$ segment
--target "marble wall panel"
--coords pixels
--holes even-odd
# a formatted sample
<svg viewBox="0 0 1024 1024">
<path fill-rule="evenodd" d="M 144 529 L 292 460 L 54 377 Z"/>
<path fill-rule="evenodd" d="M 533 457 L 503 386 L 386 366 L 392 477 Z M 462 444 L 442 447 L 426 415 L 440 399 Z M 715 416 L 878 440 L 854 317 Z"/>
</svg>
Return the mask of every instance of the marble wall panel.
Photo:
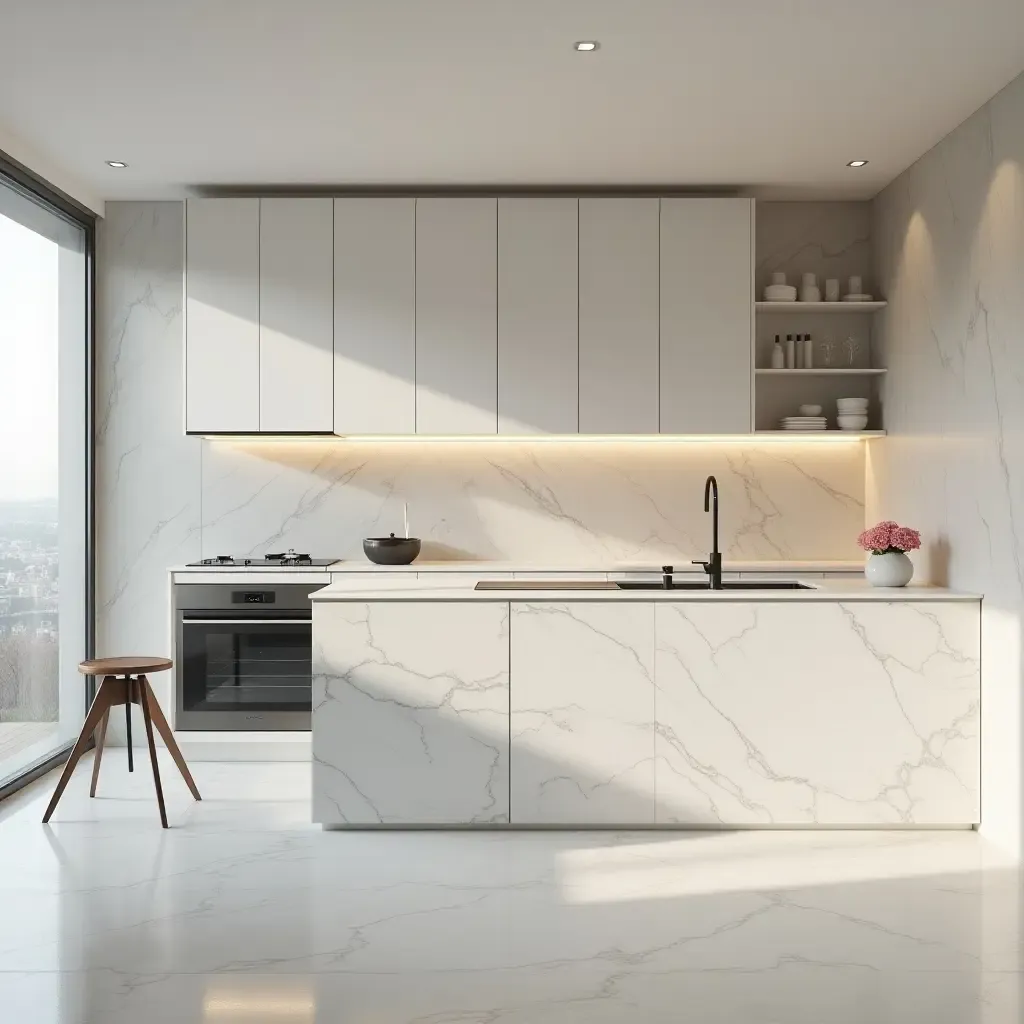
<svg viewBox="0 0 1024 1024">
<path fill-rule="evenodd" d="M 983 831 L 1019 852 L 1024 834 L 1024 793 L 1021 635 L 1024 618 L 1024 165 L 1024 75 L 1013 82 L 892 183 L 874 200 L 874 235 L 879 280 L 890 305 L 881 318 L 881 339 L 889 369 L 883 393 L 889 438 L 870 453 L 868 470 L 869 518 L 896 518 L 922 530 L 926 546 L 917 558 L 919 577 L 985 594 L 983 618 Z"/>
</svg>

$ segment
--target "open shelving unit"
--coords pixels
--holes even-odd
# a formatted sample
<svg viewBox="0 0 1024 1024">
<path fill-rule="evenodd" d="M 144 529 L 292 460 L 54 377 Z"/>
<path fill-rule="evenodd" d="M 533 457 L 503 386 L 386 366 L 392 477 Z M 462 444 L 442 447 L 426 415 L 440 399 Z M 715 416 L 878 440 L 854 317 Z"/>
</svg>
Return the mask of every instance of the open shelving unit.
<svg viewBox="0 0 1024 1024">
<path fill-rule="evenodd" d="M 881 367 L 873 333 L 873 314 L 886 308 L 887 303 L 881 300 L 868 302 L 754 302 L 755 326 L 753 400 L 754 430 L 761 435 L 802 437 L 841 436 L 854 439 L 884 436 L 880 383 L 885 379 L 886 369 Z M 814 344 L 814 368 L 771 368 L 770 363 L 774 340 L 777 335 L 784 345 L 788 334 L 811 334 Z M 839 431 L 836 426 L 836 399 L 844 397 L 865 397 L 870 399 L 868 429 L 857 432 Z M 779 424 L 784 416 L 797 414 L 800 405 L 821 404 L 831 428 L 823 432 L 780 431 Z"/>
</svg>

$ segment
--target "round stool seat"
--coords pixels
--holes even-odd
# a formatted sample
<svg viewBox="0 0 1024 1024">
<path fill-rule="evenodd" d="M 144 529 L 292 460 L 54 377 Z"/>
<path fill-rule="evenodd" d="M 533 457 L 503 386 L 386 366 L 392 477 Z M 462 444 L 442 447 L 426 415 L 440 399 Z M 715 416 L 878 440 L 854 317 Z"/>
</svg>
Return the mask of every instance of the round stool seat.
<svg viewBox="0 0 1024 1024">
<path fill-rule="evenodd" d="M 140 656 L 126 656 L 85 660 L 80 663 L 78 669 L 81 674 L 96 676 L 126 676 L 143 675 L 153 672 L 165 671 L 173 667 L 173 663 L 170 659 Z"/>
</svg>

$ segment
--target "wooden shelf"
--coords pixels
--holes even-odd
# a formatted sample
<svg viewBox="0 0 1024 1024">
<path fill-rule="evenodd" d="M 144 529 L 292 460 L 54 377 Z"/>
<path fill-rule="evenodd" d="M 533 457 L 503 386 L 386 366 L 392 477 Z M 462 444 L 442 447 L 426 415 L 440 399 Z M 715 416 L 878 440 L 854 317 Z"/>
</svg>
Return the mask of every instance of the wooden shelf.
<svg viewBox="0 0 1024 1024">
<path fill-rule="evenodd" d="M 785 368 L 780 369 L 772 368 L 755 368 L 755 374 L 759 375 L 774 376 L 867 376 L 883 375 L 888 371 L 884 368 Z"/>
<path fill-rule="evenodd" d="M 755 301 L 756 312 L 786 313 L 831 313 L 836 314 L 857 313 L 864 314 L 884 309 L 888 303 L 884 301 L 856 302 L 817 302 L 809 303 L 796 301 L 792 302 L 779 302 Z"/>
<path fill-rule="evenodd" d="M 776 430 L 755 430 L 753 436 L 790 437 L 795 440 L 811 438 L 840 438 L 854 440 L 886 436 L 886 430 L 846 431 L 834 428 L 820 431 Z"/>
</svg>

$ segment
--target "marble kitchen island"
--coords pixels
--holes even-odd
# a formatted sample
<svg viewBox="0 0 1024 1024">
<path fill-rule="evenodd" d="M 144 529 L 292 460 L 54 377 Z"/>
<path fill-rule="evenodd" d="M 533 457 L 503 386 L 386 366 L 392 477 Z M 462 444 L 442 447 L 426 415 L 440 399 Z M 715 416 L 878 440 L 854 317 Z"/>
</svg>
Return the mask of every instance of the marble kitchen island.
<svg viewBox="0 0 1024 1024">
<path fill-rule="evenodd" d="M 874 591 L 861 581 L 813 580 L 808 591 L 628 591 L 607 583 L 555 589 L 515 582 L 515 589 L 478 590 L 466 579 L 445 586 L 421 580 L 376 591 L 336 582 L 313 595 L 313 819 L 326 826 L 809 827 L 970 826 L 979 822 L 980 598 L 930 587 Z"/>
</svg>

